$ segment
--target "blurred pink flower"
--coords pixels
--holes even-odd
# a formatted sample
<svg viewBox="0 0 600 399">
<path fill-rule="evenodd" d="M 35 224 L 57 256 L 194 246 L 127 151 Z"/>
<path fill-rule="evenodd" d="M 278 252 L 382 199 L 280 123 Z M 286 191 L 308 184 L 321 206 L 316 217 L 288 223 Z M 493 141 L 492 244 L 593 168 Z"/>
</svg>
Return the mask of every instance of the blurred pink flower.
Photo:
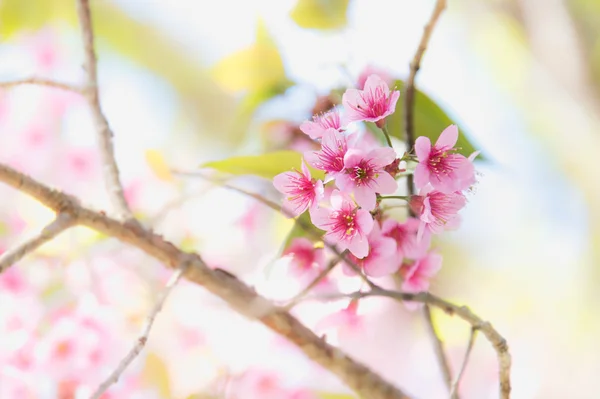
<svg viewBox="0 0 600 399">
<path fill-rule="evenodd" d="M 385 81 L 377 75 L 373 74 L 368 77 L 364 85 L 364 90 L 352 89 L 348 89 L 343 95 L 342 101 L 346 111 L 347 121 L 367 121 L 376 123 L 379 128 L 384 126 L 386 117 L 395 111 L 397 101 L 400 95 L 399 91 L 390 91 L 389 87 Z"/>
<path fill-rule="evenodd" d="M 314 211 L 311 216 L 314 225 L 321 229 L 327 231 L 323 239 L 332 244 L 337 245 L 338 249 L 342 251 L 348 249 L 352 254 L 358 258 L 363 258 L 368 254 L 369 246 L 367 235 L 371 232 L 374 223 L 371 214 L 367 211 L 363 209 L 359 209 L 348 195 L 336 190 L 331 194 L 331 209 L 321 208 Z"/>
<path fill-rule="evenodd" d="M 361 72 L 358 77 L 357 81 L 357 85 L 358 89 L 363 90 L 368 77 L 374 74 L 378 75 L 388 86 L 394 85 L 394 79 L 388 71 L 382 68 L 371 65 L 367 65 Z"/>
<path fill-rule="evenodd" d="M 423 239 L 420 241 L 417 240 L 417 233 L 419 228 L 420 222 L 418 219 L 412 218 L 408 218 L 403 224 L 393 219 L 386 219 L 382 225 L 382 234 L 393 239 L 394 239 L 397 245 L 396 257 L 397 257 L 396 263 L 399 265 L 403 263 L 404 258 L 416 259 L 422 257 L 428 249 L 430 243 L 430 239 Z"/>
<path fill-rule="evenodd" d="M 444 130 L 441 134 L 433 147 L 429 138 L 422 136 L 417 138 L 415 145 L 415 149 L 419 162 L 414 173 L 414 180 L 415 184 L 418 189 L 425 187 L 429 182 L 435 190 L 445 193 L 449 193 L 466 189 L 474 182 L 474 168 L 472 162 L 462 155 L 457 153 L 455 147 L 458 137 L 458 129 L 456 125 L 451 125 Z"/>
<path fill-rule="evenodd" d="M 327 172 L 327 177 L 324 182 L 331 181 L 339 173 L 344 169 L 344 157 L 348 149 L 348 138 L 342 133 L 332 128 L 328 128 L 324 133 L 322 137 L 321 150 L 317 151 L 309 151 L 304 153 L 304 157 L 309 164 L 315 168 Z"/>
<path fill-rule="evenodd" d="M 321 139 L 324 133 L 329 129 L 334 129 L 338 131 L 341 131 L 343 127 L 339 109 L 335 108 L 322 114 L 314 116 L 312 120 L 303 122 L 300 126 L 300 130 L 313 139 Z"/>
<path fill-rule="evenodd" d="M 400 272 L 403 278 L 403 282 L 401 287 L 402 291 L 411 292 L 421 292 L 429 290 L 430 278 L 434 277 L 441 268 L 442 264 L 442 256 L 436 253 L 431 252 L 410 264 L 405 264 L 401 267 Z"/>
<path fill-rule="evenodd" d="M 466 197 L 460 192 L 446 194 L 438 191 L 433 191 L 430 185 L 420 191 L 420 195 L 412 196 L 410 200 L 410 206 L 421 221 L 418 232 L 418 240 L 420 241 L 425 233 L 439 234 L 446 229 L 456 228 L 460 220 L 458 217 L 458 211 L 463 208 L 466 203 Z"/>
<path fill-rule="evenodd" d="M 319 332 L 338 328 L 342 327 L 351 329 L 360 328 L 362 323 L 362 317 L 358 315 L 357 311 L 358 309 L 358 300 L 351 300 L 346 308 L 328 315 L 319 321 L 315 327 L 315 330 Z"/>
<path fill-rule="evenodd" d="M 396 157 L 394 149 L 381 147 L 372 150 L 368 152 L 356 149 L 349 149 L 344 158 L 344 173 L 336 174 L 336 183 L 340 190 L 347 193 L 353 193 L 357 203 L 363 208 L 368 211 L 373 210 L 376 206 L 376 193 L 386 194 L 390 194 L 395 192 L 397 188 L 397 182 L 390 174 L 385 171 L 385 167 L 394 161 Z"/>
<path fill-rule="evenodd" d="M 292 240 L 290 244 L 283 252 L 283 256 L 287 256 L 291 258 L 290 268 L 293 275 L 300 277 L 308 274 L 315 275 L 325 268 L 325 253 L 323 248 L 315 248 L 313 243 L 307 239 L 302 237 L 300 237 Z"/>
<path fill-rule="evenodd" d="M 323 198 L 324 189 L 323 188 L 323 182 L 312 178 L 309 170 L 303 160 L 302 165 L 302 173 L 297 171 L 291 172 L 284 172 L 274 177 L 273 182 L 275 188 L 286 196 L 283 203 L 283 208 L 288 214 L 288 216 L 298 216 L 308 209 L 316 209 L 320 200 Z"/>
<path fill-rule="evenodd" d="M 362 259 L 358 259 L 351 255 L 350 259 L 354 261 L 364 272 L 367 276 L 374 277 L 381 277 L 395 273 L 399 268 L 401 263 L 397 262 L 396 249 L 396 243 L 393 239 L 383 235 L 378 223 L 374 223 L 373 228 L 368 236 L 369 248 L 369 252 L 367 256 Z M 346 264 L 344 264 L 344 271 L 351 276 L 356 273 Z"/>
<path fill-rule="evenodd" d="M 288 387 L 282 382 L 282 378 L 276 373 L 272 371 L 254 369 L 246 372 L 241 376 L 235 379 L 231 385 L 232 395 L 232 399 L 318 399 L 316 395 L 305 389 L 301 389 Z"/>
</svg>

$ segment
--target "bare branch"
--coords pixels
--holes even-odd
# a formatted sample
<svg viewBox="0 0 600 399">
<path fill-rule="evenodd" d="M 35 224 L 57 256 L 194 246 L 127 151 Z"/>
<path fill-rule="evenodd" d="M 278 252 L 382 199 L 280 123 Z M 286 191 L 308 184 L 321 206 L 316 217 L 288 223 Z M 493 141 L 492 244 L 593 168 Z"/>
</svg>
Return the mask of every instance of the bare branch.
<svg viewBox="0 0 600 399">
<path fill-rule="evenodd" d="M 456 379 L 452 385 L 450 393 L 450 399 L 454 399 L 458 398 L 458 391 L 459 385 L 465 370 L 471 353 L 474 346 L 475 341 L 478 329 L 478 328 L 473 326 L 471 329 L 469 341 L 461 367 Z"/>
<path fill-rule="evenodd" d="M 426 304 L 423 308 L 423 313 L 428 332 L 434 347 L 434 350 L 448 389 L 452 390 L 452 374 L 449 360 L 446 354 L 443 341 L 442 341 L 438 332 L 435 327 L 432 317 L 430 306 Z M 457 395 L 451 399 L 459 399 Z"/>
<path fill-rule="evenodd" d="M 317 336 L 284 309 L 275 305 L 231 274 L 209 268 L 199 254 L 184 252 L 161 236 L 145 229 L 139 223 L 128 221 L 120 221 L 80 205 L 71 197 L 50 188 L 8 166 L 0 164 L 0 181 L 31 195 L 48 207 L 57 212 L 67 212 L 73 216 L 75 222 L 134 246 L 173 269 L 182 264 L 190 264 L 184 275 L 186 279 L 203 287 L 229 304 L 231 308 L 250 319 L 258 321 L 275 332 L 285 337 L 299 348 L 307 357 L 336 375 L 349 387 L 363 397 L 371 399 L 410 399 L 403 391 L 395 387 L 365 366 L 346 355 Z"/>
<path fill-rule="evenodd" d="M 423 303 L 441 309 L 446 313 L 450 315 L 455 315 L 470 324 L 472 328 L 479 330 L 483 333 L 496 352 L 498 358 L 499 368 L 500 394 L 500 399 L 509 399 L 511 388 L 510 379 L 511 357 L 506 340 L 496 331 L 490 323 L 483 320 L 475 314 L 466 306 L 458 306 L 427 292 L 413 293 L 409 293 L 397 291 L 392 291 L 380 288 L 365 292 L 358 292 L 347 294 L 342 294 L 328 295 L 316 297 L 313 299 L 336 299 L 343 298 L 358 299 L 376 296 L 389 298 L 400 301 L 413 301 Z"/>
<path fill-rule="evenodd" d="M 187 264 L 182 264 L 172 275 L 163 290 L 159 295 L 155 304 L 144 324 L 141 335 L 137 339 L 135 344 L 107 379 L 102 382 L 95 392 L 91 395 L 91 399 L 99 399 L 103 393 L 107 391 L 109 387 L 117 382 L 122 374 L 129 365 L 139 354 L 143 349 L 149 337 L 150 332 L 157 314 L 161 311 L 166 300 L 173 288 L 179 281 L 185 272 L 188 266 Z"/>
<path fill-rule="evenodd" d="M 100 103 L 98 88 L 97 67 L 97 61 L 94 46 L 94 40 L 93 27 L 90 12 L 89 0 L 77 0 L 77 9 L 84 44 L 85 58 L 85 68 L 87 75 L 87 81 L 85 89 L 85 94 L 90 106 L 96 130 L 102 158 L 104 179 L 108 194 L 115 212 L 118 220 L 134 220 L 125 198 L 122 185 L 119 176 L 119 171 L 114 152 L 113 141 L 113 133 L 105 116 L 102 111 Z"/>
<path fill-rule="evenodd" d="M 424 28 L 423 33 L 416 52 L 410 64 L 410 72 L 405 84 L 404 103 L 404 119 L 405 136 L 408 152 L 414 145 L 415 140 L 414 133 L 414 118 L 415 96 L 415 80 L 417 72 L 420 68 L 420 64 L 427 47 L 431 35 L 439 17 L 446 6 L 446 0 L 437 0 L 433 11 L 428 22 Z M 414 195 L 413 179 L 412 174 L 407 179 L 408 195 Z"/>
<path fill-rule="evenodd" d="M 73 92 L 79 94 L 83 94 L 83 89 L 77 86 L 40 77 L 30 77 L 26 78 L 12 81 L 0 82 L 0 88 L 9 89 L 13 88 L 17 86 L 28 85 L 36 85 L 45 86 L 49 87 Z"/>
<path fill-rule="evenodd" d="M 0 273 L 4 272 L 8 268 L 28 254 L 32 252 L 64 231 L 74 225 L 73 218 L 67 213 L 58 213 L 57 216 L 53 222 L 43 228 L 39 233 L 13 248 L 7 251 L 0 256 Z"/>
</svg>

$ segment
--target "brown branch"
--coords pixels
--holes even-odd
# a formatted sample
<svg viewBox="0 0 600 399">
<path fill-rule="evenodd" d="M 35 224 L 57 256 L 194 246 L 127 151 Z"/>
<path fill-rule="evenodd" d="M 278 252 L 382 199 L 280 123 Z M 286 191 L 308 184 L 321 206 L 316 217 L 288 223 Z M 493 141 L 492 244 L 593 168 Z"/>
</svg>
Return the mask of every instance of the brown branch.
<svg viewBox="0 0 600 399">
<path fill-rule="evenodd" d="M 11 81 L 0 82 L 0 88 L 9 89 L 13 88 L 17 86 L 28 85 L 37 85 L 49 87 L 69 91 L 74 92 L 78 94 L 83 94 L 83 91 L 80 87 L 66 83 L 56 81 L 49 79 L 37 77 L 31 77 L 27 78 Z"/>
<path fill-rule="evenodd" d="M 0 273 L 4 272 L 8 268 L 28 254 L 34 251 L 42 245 L 54 238 L 62 232 L 74 225 L 72 217 L 67 213 L 58 213 L 54 221 L 43 228 L 39 233 L 13 248 L 7 251 L 0 256 Z"/>
<path fill-rule="evenodd" d="M 447 387 L 449 391 L 452 389 L 452 373 L 449 360 L 446 354 L 443 341 L 442 341 L 438 332 L 435 327 L 432 317 L 430 306 L 426 304 L 423 308 L 423 314 L 426 326 L 434 347 L 434 351 Z M 459 399 L 457 395 L 450 399 Z"/>
<path fill-rule="evenodd" d="M 132 348 L 106 380 L 102 382 L 95 392 L 91 395 L 91 399 L 99 399 L 103 393 L 107 391 L 111 386 L 117 382 L 122 374 L 129 365 L 139 354 L 143 349 L 149 337 L 150 332 L 157 314 L 161 311 L 167 298 L 171 292 L 173 288 L 179 281 L 185 272 L 188 266 L 187 264 L 182 264 L 172 275 L 161 293 L 146 320 L 141 334 Z"/>
<path fill-rule="evenodd" d="M 414 132 L 414 118 L 415 96 L 416 87 L 415 86 L 415 80 L 417 73 L 420 68 L 421 61 L 426 49 L 432 33 L 439 17 L 446 6 L 446 0 L 437 0 L 433 11 L 428 22 L 423 29 L 423 33 L 416 52 L 410 64 L 410 72 L 405 84 L 404 105 L 404 117 L 405 137 L 407 145 L 407 151 L 410 151 L 413 146 L 415 141 Z M 408 195 L 414 195 L 413 179 L 412 175 L 407 178 Z"/>
<path fill-rule="evenodd" d="M 467 347 L 463 361 L 460 369 L 455 381 L 452 385 L 450 393 L 450 399 L 458 398 L 458 393 L 459 385 L 465 370 L 476 339 L 478 328 L 472 326 L 470 333 L 469 341 Z"/>
<path fill-rule="evenodd" d="M 240 314 L 257 321 L 291 341 L 309 358 L 339 377 L 346 385 L 365 398 L 374 399 L 410 399 L 405 393 L 384 380 L 378 375 L 362 364 L 349 357 L 317 336 L 284 309 L 275 305 L 231 274 L 208 267 L 199 254 L 184 252 L 158 235 L 145 229 L 138 222 L 120 221 L 80 205 L 75 199 L 49 187 L 5 165 L 0 164 L 0 181 L 32 196 L 43 204 L 56 212 L 66 212 L 73 216 L 74 223 L 86 226 L 138 248 L 173 269 L 182 264 L 190 264 L 183 277 L 201 286 L 222 299 Z"/>
<path fill-rule="evenodd" d="M 77 11 L 83 39 L 85 56 L 85 68 L 87 75 L 87 80 L 84 92 L 88 101 L 92 114 L 99 144 L 102 159 L 104 179 L 107 191 L 118 220 L 134 220 L 131 212 L 125 199 L 123 188 L 119 176 L 119 170 L 115 158 L 113 143 L 113 133 L 103 112 L 100 103 L 98 87 L 97 66 L 97 61 L 94 46 L 94 40 L 93 27 L 90 13 L 89 0 L 77 0 Z"/>
<path fill-rule="evenodd" d="M 413 293 L 394 291 L 380 288 L 365 292 L 356 292 L 348 294 L 322 295 L 313 299 L 338 299 L 343 298 L 358 299 L 377 296 L 382 297 L 386 297 L 400 301 L 411 301 L 423 303 L 440 309 L 450 315 L 455 315 L 470 324 L 472 328 L 481 331 L 490 343 L 496 352 L 498 358 L 499 368 L 500 394 L 500 399 L 509 399 L 511 388 L 510 379 L 511 357 L 506 340 L 497 332 L 489 322 L 485 321 L 475 314 L 466 306 L 458 306 L 427 292 Z"/>
</svg>

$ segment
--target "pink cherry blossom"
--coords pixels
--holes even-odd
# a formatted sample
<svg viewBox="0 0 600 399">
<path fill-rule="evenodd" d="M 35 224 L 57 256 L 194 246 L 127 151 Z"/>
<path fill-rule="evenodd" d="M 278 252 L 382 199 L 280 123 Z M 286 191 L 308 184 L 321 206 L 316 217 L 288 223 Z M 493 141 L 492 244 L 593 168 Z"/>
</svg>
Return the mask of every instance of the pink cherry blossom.
<svg viewBox="0 0 600 399">
<path fill-rule="evenodd" d="M 322 208 L 315 210 L 311 215 L 313 224 L 319 228 L 326 231 L 324 239 L 329 242 L 337 245 L 340 250 L 348 249 L 352 254 L 358 258 L 366 257 L 369 251 L 368 235 L 371 231 L 374 223 L 372 217 L 369 212 L 363 209 L 359 209 L 348 195 L 336 190 L 331 194 L 331 203 L 332 209 Z"/>
<path fill-rule="evenodd" d="M 414 177 L 415 184 L 419 189 L 424 187 L 429 183 L 438 191 L 445 193 L 449 193 L 466 189 L 474 182 L 474 168 L 472 162 L 461 154 L 456 153 L 455 147 L 458 137 L 458 129 L 456 125 L 451 125 L 442 132 L 433 148 L 430 139 L 423 136 L 417 138 L 415 145 L 415 149 L 419 162 L 415 170 Z"/>
<path fill-rule="evenodd" d="M 386 194 L 390 194 L 395 192 L 397 188 L 397 182 L 390 174 L 385 171 L 385 167 L 394 161 L 396 157 L 394 150 L 390 148 L 378 148 L 367 152 L 357 149 L 349 149 L 344 158 L 344 173 L 336 175 L 336 183 L 341 191 L 354 194 L 357 203 L 363 208 L 368 211 L 374 210 L 376 204 L 376 193 Z"/>
<path fill-rule="evenodd" d="M 283 209 L 291 216 L 298 216 L 308 209 L 315 209 L 318 205 L 319 201 L 323 198 L 323 182 L 312 178 L 309 169 L 303 161 L 302 163 L 302 173 L 297 171 L 291 172 L 284 172 L 274 177 L 273 184 L 277 190 L 286 195 L 283 205 Z"/>
<path fill-rule="evenodd" d="M 374 74 L 378 75 L 379 77 L 389 85 L 393 85 L 394 79 L 387 70 L 371 65 L 367 65 L 361 72 L 358 77 L 357 82 L 357 87 L 362 90 L 364 89 L 366 81 L 367 81 L 368 77 Z"/>
<path fill-rule="evenodd" d="M 423 257 L 429 246 L 431 240 L 422 238 L 421 242 L 417 240 L 417 233 L 419 228 L 420 222 L 418 219 L 412 218 L 408 218 L 403 224 L 393 219 L 388 219 L 383 222 L 382 227 L 382 234 L 395 240 L 397 246 L 396 257 L 396 261 L 400 266 L 405 258 L 416 259 Z"/>
<path fill-rule="evenodd" d="M 334 129 L 340 132 L 343 127 L 339 109 L 335 108 L 318 116 L 314 116 L 312 120 L 303 122 L 300 126 L 300 130 L 313 139 L 321 139 L 324 133 L 329 129 Z"/>
<path fill-rule="evenodd" d="M 402 266 L 400 272 L 404 280 L 401 287 L 402 291 L 409 292 L 418 292 L 427 291 L 429 288 L 431 278 L 434 277 L 441 268 L 442 262 L 442 256 L 436 253 L 430 253 L 422 258 L 415 261 L 411 264 Z"/>
<path fill-rule="evenodd" d="M 421 222 L 418 233 L 419 241 L 425 232 L 437 234 L 446 229 L 457 227 L 458 220 L 458 211 L 463 208 L 466 203 L 466 198 L 462 193 L 458 192 L 448 194 L 437 191 L 431 189 L 429 185 L 425 189 L 421 190 L 420 195 L 413 196 L 410 201 L 410 207 L 419 218 Z"/>
<path fill-rule="evenodd" d="M 325 268 L 325 254 L 323 248 L 315 248 L 313 243 L 307 239 L 302 237 L 299 237 L 292 240 L 291 244 L 283 251 L 283 256 L 288 256 L 292 258 L 291 260 L 290 267 L 292 274 L 298 277 L 302 277 L 308 275 L 315 278 L 317 274 Z"/>
<path fill-rule="evenodd" d="M 348 138 L 342 133 L 332 128 L 328 128 L 324 133 L 322 139 L 322 149 L 319 151 L 310 151 L 304 153 L 304 157 L 309 164 L 315 168 L 326 172 L 329 176 L 324 180 L 327 182 L 331 180 L 344 169 L 344 157 L 349 148 Z"/>
<path fill-rule="evenodd" d="M 399 91 L 390 91 L 388 84 L 382 78 L 374 74 L 368 77 L 364 85 L 364 90 L 352 89 L 348 89 L 343 95 L 342 102 L 345 108 L 348 122 L 355 121 L 367 121 L 376 123 L 379 128 L 383 127 L 387 116 L 395 112 L 396 104 L 400 94 Z"/>
<path fill-rule="evenodd" d="M 358 259 L 350 254 L 350 259 L 356 263 L 364 272 L 367 276 L 374 277 L 381 277 L 392 274 L 398 270 L 401 264 L 397 262 L 396 249 L 396 242 L 391 238 L 383 235 L 378 223 L 374 223 L 373 229 L 368 237 L 369 247 L 369 252 L 367 256 L 362 259 Z M 351 275 L 355 274 L 354 270 L 344 264 L 344 272 Z"/>
</svg>

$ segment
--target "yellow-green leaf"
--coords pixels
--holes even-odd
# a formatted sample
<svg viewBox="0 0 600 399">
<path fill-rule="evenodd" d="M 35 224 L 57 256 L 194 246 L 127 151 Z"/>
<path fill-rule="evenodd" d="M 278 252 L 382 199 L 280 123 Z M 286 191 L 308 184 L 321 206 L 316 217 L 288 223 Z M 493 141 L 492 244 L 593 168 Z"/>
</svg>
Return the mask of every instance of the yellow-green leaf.
<svg viewBox="0 0 600 399">
<path fill-rule="evenodd" d="M 201 165 L 202 168 L 211 168 L 219 171 L 236 175 L 254 175 L 270 179 L 283 172 L 290 171 L 294 169 L 301 170 L 301 164 L 302 154 L 294 151 L 278 151 L 252 156 L 239 156 L 217 161 L 208 162 Z M 324 178 L 324 172 L 309 167 L 314 178 L 320 179 Z"/>
<path fill-rule="evenodd" d="M 154 353 L 148 353 L 141 375 L 143 383 L 147 386 L 155 388 L 158 390 L 160 397 L 166 398 L 171 397 L 171 390 L 169 376 L 167 367 L 162 359 Z"/>
<path fill-rule="evenodd" d="M 164 155 L 159 151 L 155 149 L 150 149 L 145 152 L 146 161 L 156 176 L 160 179 L 166 181 L 172 181 L 173 179 L 170 169 L 164 158 Z"/>
<path fill-rule="evenodd" d="M 298 0 L 293 10 L 291 11 L 290 16 L 296 23 L 299 27 L 310 29 L 322 29 L 322 30 L 343 28 L 347 23 L 347 11 L 349 0 Z"/>
<path fill-rule="evenodd" d="M 281 86 L 282 82 L 287 82 L 284 66 L 277 47 L 271 36 L 269 34 L 264 22 L 259 20 L 256 35 L 256 42 L 251 46 L 227 56 L 215 65 L 212 71 L 212 74 L 218 83 L 227 90 L 234 92 L 247 90 L 252 91 L 262 91 L 269 90 L 273 87 Z"/>
</svg>

